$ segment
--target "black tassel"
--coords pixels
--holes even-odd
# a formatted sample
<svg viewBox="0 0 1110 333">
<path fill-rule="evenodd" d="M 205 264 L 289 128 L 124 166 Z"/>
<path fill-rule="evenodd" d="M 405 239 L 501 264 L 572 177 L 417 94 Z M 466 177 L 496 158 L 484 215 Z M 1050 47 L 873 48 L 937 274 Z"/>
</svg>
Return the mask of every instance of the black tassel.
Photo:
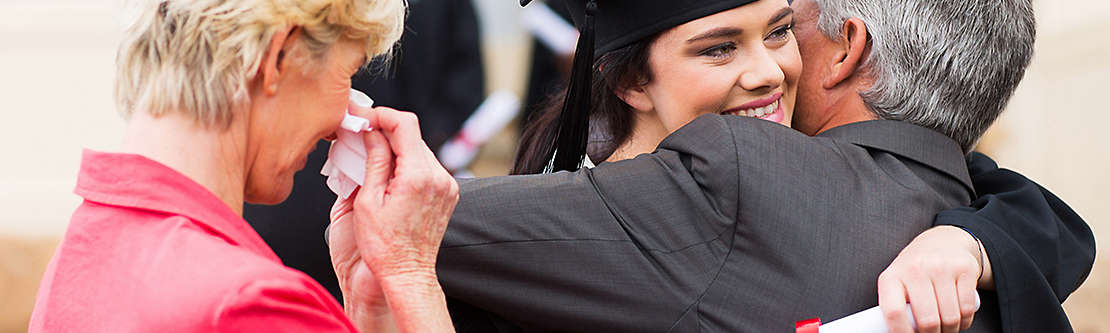
<svg viewBox="0 0 1110 333">
<path fill-rule="evenodd" d="M 598 10 L 596 0 L 589 0 L 586 6 L 584 26 L 581 30 L 573 63 L 571 76 L 564 105 L 558 121 L 559 125 L 559 130 L 555 145 L 557 149 L 555 153 L 553 164 L 553 171 L 574 171 L 579 168 L 586 153 L 589 131 L 589 123 L 591 104 L 591 92 L 594 56 L 595 18 Z"/>
</svg>

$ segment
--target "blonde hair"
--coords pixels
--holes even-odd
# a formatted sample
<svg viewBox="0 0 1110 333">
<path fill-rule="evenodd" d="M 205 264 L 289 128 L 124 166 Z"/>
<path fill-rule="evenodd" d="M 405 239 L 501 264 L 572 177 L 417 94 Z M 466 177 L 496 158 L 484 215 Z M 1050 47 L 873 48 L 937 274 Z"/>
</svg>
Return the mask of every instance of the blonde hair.
<svg viewBox="0 0 1110 333">
<path fill-rule="evenodd" d="M 229 124 L 235 109 L 249 102 L 247 82 L 255 76 L 272 37 L 281 29 L 301 27 L 307 49 L 315 56 L 324 55 L 332 44 L 344 38 L 363 42 L 367 59 L 388 53 L 402 34 L 405 9 L 404 0 L 141 0 L 138 16 L 125 32 L 117 56 L 117 74 L 115 92 L 118 110 L 127 118 L 138 108 L 157 116 L 173 110 L 188 112 L 204 125 L 217 126 Z"/>
</svg>

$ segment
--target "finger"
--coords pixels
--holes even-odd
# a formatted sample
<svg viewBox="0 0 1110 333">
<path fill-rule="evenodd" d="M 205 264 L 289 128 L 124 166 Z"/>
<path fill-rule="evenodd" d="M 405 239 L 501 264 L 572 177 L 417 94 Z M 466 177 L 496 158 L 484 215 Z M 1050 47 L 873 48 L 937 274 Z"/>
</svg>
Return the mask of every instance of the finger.
<svg viewBox="0 0 1110 333">
<path fill-rule="evenodd" d="M 936 293 L 931 282 L 923 279 L 915 279 L 909 281 L 905 284 L 918 333 L 939 333 L 941 328 L 936 297 Z"/>
<path fill-rule="evenodd" d="M 397 162 L 401 168 L 405 169 L 407 164 L 421 165 L 425 162 L 430 151 L 422 139 L 417 117 L 413 113 L 399 111 L 384 107 L 376 107 L 368 118 L 372 127 L 381 131 L 388 140 L 397 158 Z"/>
<path fill-rule="evenodd" d="M 334 223 L 339 220 L 345 215 L 353 211 L 353 200 L 354 194 L 352 196 L 344 199 L 338 196 L 330 211 L 330 222 Z M 354 193 L 356 193 L 359 191 L 356 189 Z"/>
<path fill-rule="evenodd" d="M 382 206 L 383 199 L 389 185 L 390 180 L 393 176 L 395 171 L 395 157 L 392 149 L 388 141 L 380 131 L 371 131 L 364 133 L 363 138 L 367 153 L 366 170 L 363 186 L 360 192 L 365 192 L 365 199 L 360 196 L 360 200 L 367 200 L 369 207 L 377 208 Z"/>
<path fill-rule="evenodd" d="M 937 278 L 933 283 L 941 324 L 941 331 L 945 333 L 953 333 L 958 332 L 961 322 L 961 308 L 956 287 L 956 281 L 949 279 Z"/>
<path fill-rule="evenodd" d="M 333 258 L 333 260 L 337 258 L 335 255 L 348 251 L 354 242 L 353 239 L 354 235 L 350 231 L 351 227 L 347 221 L 351 219 L 349 214 L 352 210 L 353 200 L 347 199 L 338 199 L 333 206 L 331 222 L 325 230 L 325 240 L 329 248 L 329 251 Z"/>
<path fill-rule="evenodd" d="M 960 305 L 961 319 L 960 329 L 965 330 L 969 328 L 973 322 L 974 316 L 977 310 L 976 299 L 977 293 L 976 289 L 977 285 L 977 277 L 970 274 L 961 274 L 957 279 L 956 286 Z"/>
<path fill-rule="evenodd" d="M 908 333 L 912 332 L 908 317 L 905 310 L 906 306 L 907 297 L 904 286 L 899 280 L 892 278 L 887 278 L 887 272 L 880 276 L 878 285 L 879 301 L 879 305 L 882 312 L 888 328 L 891 333 Z"/>
</svg>

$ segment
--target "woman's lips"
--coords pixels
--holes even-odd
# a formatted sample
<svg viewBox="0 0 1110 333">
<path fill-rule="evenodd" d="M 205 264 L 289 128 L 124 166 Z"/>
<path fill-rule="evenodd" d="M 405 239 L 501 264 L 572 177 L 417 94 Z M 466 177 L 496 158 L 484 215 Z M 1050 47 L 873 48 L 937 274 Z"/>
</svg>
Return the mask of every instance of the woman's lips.
<svg viewBox="0 0 1110 333">
<path fill-rule="evenodd" d="M 775 122 L 781 122 L 785 117 L 781 99 L 782 93 L 778 93 L 768 98 L 759 100 L 743 105 L 739 107 L 726 110 L 721 114 L 730 115 L 734 115 L 757 118 Z"/>
</svg>

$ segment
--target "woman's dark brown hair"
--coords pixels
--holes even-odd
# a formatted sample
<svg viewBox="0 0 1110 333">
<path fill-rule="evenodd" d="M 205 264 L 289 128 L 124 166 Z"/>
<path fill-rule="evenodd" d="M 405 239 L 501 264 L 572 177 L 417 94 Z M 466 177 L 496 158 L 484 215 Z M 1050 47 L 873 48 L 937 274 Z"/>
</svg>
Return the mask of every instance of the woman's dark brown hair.
<svg viewBox="0 0 1110 333">
<path fill-rule="evenodd" d="M 604 161 L 622 144 L 628 139 L 632 129 L 632 109 L 615 92 L 621 90 L 650 82 L 651 74 L 648 61 L 650 44 L 658 37 L 654 36 L 607 53 L 596 60 L 593 65 L 594 77 L 591 84 L 590 139 L 588 147 L 589 157 L 594 161 Z M 559 130 L 558 122 L 567 91 L 563 91 L 551 97 L 543 108 L 533 118 L 527 121 L 518 148 L 511 174 L 517 175 L 542 173 L 554 154 L 556 138 Z"/>
</svg>

